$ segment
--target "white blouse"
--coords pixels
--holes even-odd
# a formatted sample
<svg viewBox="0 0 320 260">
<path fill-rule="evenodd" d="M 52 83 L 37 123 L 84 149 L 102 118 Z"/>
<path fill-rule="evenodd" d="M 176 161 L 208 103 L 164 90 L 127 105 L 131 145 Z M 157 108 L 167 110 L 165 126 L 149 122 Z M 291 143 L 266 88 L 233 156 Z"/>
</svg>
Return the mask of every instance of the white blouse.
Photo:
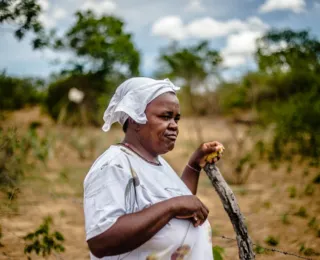
<svg viewBox="0 0 320 260">
<path fill-rule="evenodd" d="M 117 220 L 122 215 L 140 211 L 156 203 L 173 197 L 193 194 L 165 160 L 159 155 L 160 166 L 149 163 L 127 148 L 120 145 L 112 145 L 109 149 L 104 152 L 95 162 L 92 166 L 84 181 L 84 210 L 85 218 L 86 240 L 96 236 L 108 230 Z M 211 228 L 208 220 L 201 226 L 196 227 L 188 220 L 176 219 L 174 218 L 149 240 L 139 247 L 132 251 L 119 255 L 101 258 L 105 260 L 118 260 L 122 259 L 131 260 L 211 260 L 213 259 L 212 251 Z M 90 253 L 91 260 L 99 259 Z"/>
</svg>

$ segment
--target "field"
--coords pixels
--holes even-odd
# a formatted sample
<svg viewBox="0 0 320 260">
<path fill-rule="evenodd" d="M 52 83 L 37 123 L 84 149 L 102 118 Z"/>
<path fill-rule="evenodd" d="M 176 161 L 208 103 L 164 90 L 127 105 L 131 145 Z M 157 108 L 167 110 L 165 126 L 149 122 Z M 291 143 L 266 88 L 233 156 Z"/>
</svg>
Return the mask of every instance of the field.
<svg viewBox="0 0 320 260">
<path fill-rule="evenodd" d="M 234 123 L 228 118 L 207 118 L 197 119 L 188 118 L 181 120 L 180 133 L 175 149 L 164 156 L 177 172 L 181 173 L 191 153 L 200 143 L 194 127 L 195 122 L 201 125 L 203 140 L 218 140 L 226 146 L 225 156 L 217 165 L 230 183 L 243 213 L 253 242 L 263 247 L 272 248 L 296 254 L 309 259 L 320 259 L 320 185 L 315 179 L 320 173 L 320 169 L 314 167 L 307 161 L 302 161 L 298 158 L 281 162 L 277 165 L 271 165 L 265 159 L 255 161 L 254 167 L 244 165 L 241 172 L 236 171 L 240 159 L 247 154 L 259 138 L 269 139 L 270 132 L 257 133 L 248 131 L 250 126 Z M 4 124 L 6 126 L 17 126 L 20 131 L 24 131 L 31 122 L 38 121 L 42 123 L 38 134 L 53 137 L 47 165 L 38 164 L 27 169 L 24 180 L 20 184 L 16 199 L 8 200 L 5 194 L 0 193 L 0 224 L 2 228 L 2 234 L 0 250 L 0 259 L 27 259 L 23 252 L 25 243 L 22 237 L 35 230 L 46 216 L 50 215 L 53 220 L 53 230 L 59 231 L 64 235 L 66 251 L 58 256 L 54 254 L 47 259 L 89 259 L 88 249 L 85 240 L 82 201 L 82 184 L 87 171 L 95 158 L 111 144 L 121 141 L 123 134 L 120 128 L 114 128 L 107 134 L 96 128 L 68 128 L 54 124 L 37 109 L 30 109 L 16 112 L 8 117 Z M 215 191 L 204 172 L 201 177 L 198 196 L 210 209 L 209 219 L 213 230 L 213 245 L 224 248 L 223 259 L 238 259 L 236 242 L 221 237 L 225 236 L 231 238 L 235 237 L 232 226 Z M 261 247 L 255 259 L 298 259 L 297 257 L 265 251 Z M 238 184 L 245 173 L 249 173 L 248 178 L 243 184 Z M 33 255 L 31 259 L 44 259 Z"/>
</svg>

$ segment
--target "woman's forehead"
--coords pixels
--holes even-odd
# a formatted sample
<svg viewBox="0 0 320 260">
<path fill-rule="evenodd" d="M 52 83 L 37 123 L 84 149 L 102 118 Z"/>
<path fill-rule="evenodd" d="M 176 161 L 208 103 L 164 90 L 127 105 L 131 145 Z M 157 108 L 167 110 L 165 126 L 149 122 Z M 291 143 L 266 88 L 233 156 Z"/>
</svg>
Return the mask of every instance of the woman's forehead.
<svg viewBox="0 0 320 260">
<path fill-rule="evenodd" d="M 149 103 L 146 110 L 150 109 L 152 110 L 156 109 L 159 110 L 159 109 L 163 110 L 167 109 L 174 110 L 180 110 L 179 101 L 175 93 L 171 92 L 167 92 L 159 96 Z"/>
</svg>

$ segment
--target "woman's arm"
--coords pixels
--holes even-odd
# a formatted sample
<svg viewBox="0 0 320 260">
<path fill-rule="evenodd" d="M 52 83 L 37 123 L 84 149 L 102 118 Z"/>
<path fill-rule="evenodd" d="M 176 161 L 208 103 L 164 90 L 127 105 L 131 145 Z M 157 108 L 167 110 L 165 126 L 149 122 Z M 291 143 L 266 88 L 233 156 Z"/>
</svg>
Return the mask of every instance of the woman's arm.
<svg viewBox="0 0 320 260">
<path fill-rule="evenodd" d="M 178 215 L 181 218 L 187 218 L 191 216 L 196 216 L 201 220 L 200 224 L 204 222 L 208 214 L 208 210 L 204 204 L 195 196 L 189 195 L 191 196 L 181 196 L 157 203 L 139 212 L 124 215 L 118 218 L 118 219 L 112 227 L 103 233 L 87 241 L 91 252 L 97 257 L 101 258 L 105 256 L 117 255 L 125 253 L 135 249 L 147 241 L 153 236 L 173 218 Z"/>
<path fill-rule="evenodd" d="M 185 168 L 181 177 L 182 180 L 194 195 L 196 194 L 201 169 L 204 165 L 205 163 L 204 158 L 211 153 L 219 151 L 223 146 L 222 144 L 216 141 L 212 142 L 209 142 L 201 144 L 199 148 L 193 153 L 186 167 Z M 213 159 L 215 163 L 219 159 L 219 157 Z"/>
<path fill-rule="evenodd" d="M 181 177 L 182 180 L 186 185 L 192 193 L 192 194 L 196 195 L 197 191 L 198 182 L 201 170 L 201 167 L 197 165 L 194 165 L 192 166 L 189 164 L 190 165 L 185 167 Z"/>
</svg>

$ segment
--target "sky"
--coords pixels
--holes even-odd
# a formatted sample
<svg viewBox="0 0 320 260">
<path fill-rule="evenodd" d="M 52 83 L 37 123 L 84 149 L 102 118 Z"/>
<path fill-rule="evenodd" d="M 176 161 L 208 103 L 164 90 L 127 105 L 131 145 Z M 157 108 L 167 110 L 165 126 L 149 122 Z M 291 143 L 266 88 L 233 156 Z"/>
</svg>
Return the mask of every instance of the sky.
<svg viewBox="0 0 320 260">
<path fill-rule="evenodd" d="M 140 52 L 142 60 L 140 69 L 142 76 L 151 76 L 157 68 L 157 58 L 161 49 L 167 46 L 174 40 L 185 46 L 191 45 L 203 40 L 208 40 L 212 48 L 219 50 L 223 58 L 223 65 L 224 69 L 223 76 L 227 79 L 232 79 L 255 67 L 253 56 L 256 48 L 255 40 L 271 28 L 283 29 L 288 28 L 295 30 L 308 29 L 312 35 L 320 39 L 320 0 L 152 0 L 38 0 L 43 10 L 40 19 L 47 29 L 56 28 L 61 35 L 75 22 L 74 13 L 79 9 L 84 10 L 91 9 L 98 15 L 107 15 L 111 14 L 120 17 L 125 23 L 125 31 L 132 33 L 134 44 Z M 30 35 L 20 42 L 16 40 L 5 23 L 0 28 L 0 71 L 6 70 L 7 74 L 19 76 L 32 76 L 47 77 L 51 74 L 60 70 L 63 63 L 72 58 L 69 53 L 56 53 L 50 50 L 38 51 L 32 50 L 30 43 Z"/>
</svg>

